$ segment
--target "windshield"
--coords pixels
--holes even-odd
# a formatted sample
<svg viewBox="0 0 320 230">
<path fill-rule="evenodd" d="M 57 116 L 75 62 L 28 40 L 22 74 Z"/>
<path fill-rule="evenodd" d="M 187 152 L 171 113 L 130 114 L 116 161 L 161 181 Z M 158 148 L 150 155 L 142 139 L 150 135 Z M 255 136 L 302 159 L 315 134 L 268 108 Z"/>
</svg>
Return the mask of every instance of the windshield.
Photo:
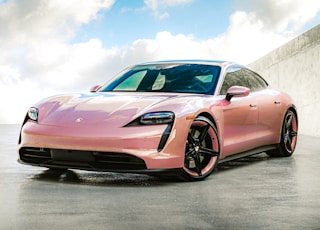
<svg viewBox="0 0 320 230">
<path fill-rule="evenodd" d="M 136 66 L 119 74 L 119 76 L 109 84 L 103 87 L 98 91 L 103 92 L 113 91 L 130 92 L 171 92 L 188 93 L 209 94 L 213 94 L 215 88 L 220 74 L 220 67 L 218 66 L 195 64 L 160 64 L 156 65 L 146 65 Z"/>
</svg>

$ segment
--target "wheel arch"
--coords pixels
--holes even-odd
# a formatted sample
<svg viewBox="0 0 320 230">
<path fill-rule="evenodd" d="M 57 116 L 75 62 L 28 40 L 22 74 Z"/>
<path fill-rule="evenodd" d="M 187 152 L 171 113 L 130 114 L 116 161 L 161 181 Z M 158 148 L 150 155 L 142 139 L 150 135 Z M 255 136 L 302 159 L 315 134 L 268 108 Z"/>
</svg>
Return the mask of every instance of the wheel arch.
<svg viewBox="0 0 320 230">
<path fill-rule="evenodd" d="M 299 123 L 298 114 L 296 107 L 297 106 L 291 105 L 290 105 L 288 109 L 287 110 L 287 111 L 291 111 L 295 114 L 297 123 L 298 128 L 299 127 Z"/>
<path fill-rule="evenodd" d="M 219 134 L 219 127 L 218 127 L 216 122 L 212 115 L 206 112 L 201 112 L 203 113 L 198 114 L 198 116 L 202 116 L 205 117 L 210 120 L 213 124 L 213 126 L 214 124 Z"/>
<path fill-rule="evenodd" d="M 297 139 L 295 138 L 294 142 L 292 142 L 294 136 L 297 136 L 298 128 L 298 114 L 295 106 L 293 105 L 289 105 L 285 111 L 282 123 L 281 124 L 280 134 L 279 139 L 279 143 L 277 144 L 277 148 L 266 151 L 266 152 L 269 156 L 276 157 L 288 157 L 292 155 L 295 149 Z M 296 127 L 296 131 L 294 129 L 293 131 L 292 126 L 291 124 L 288 128 L 285 124 L 288 113 L 290 113 L 294 116 L 295 116 Z M 287 139 L 290 139 L 290 143 L 289 141 L 290 147 L 287 146 Z M 295 134 L 292 134 L 292 132 L 295 132 Z M 288 129 L 292 129 L 292 130 L 291 131 Z M 293 120 L 289 121 L 292 122 L 292 121 Z"/>
<path fill-rule="evenodd" d="M 207 112 L 202 112 L 197 115 L 198 116 L 202 116 L 210 120 L 213 124 L 214 125 L 217 132 L 220 145 L 221 145 L 222 142 L 221 142 L 223 137 L 221 133 L 222 129 L 221 131 L 221 128 L 216 120 L 213 115 Z M 220 152 L 221 150 L 221 146 L 220 147 Z"/>
</svg>

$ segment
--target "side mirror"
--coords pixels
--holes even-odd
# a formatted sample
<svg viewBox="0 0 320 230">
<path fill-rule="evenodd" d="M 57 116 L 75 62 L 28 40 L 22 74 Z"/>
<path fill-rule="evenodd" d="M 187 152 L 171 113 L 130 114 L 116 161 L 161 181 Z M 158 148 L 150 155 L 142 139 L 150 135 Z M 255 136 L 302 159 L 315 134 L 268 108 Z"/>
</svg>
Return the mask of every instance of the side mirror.
<svg viewBox="0 0 320 230">
<path fill-rule="evenodd" d="M 250 89 L 246 87 L 240 86 L 234 86 L 230 87 L 227 91 L 226 98 L 226 100 L 230 101 L 232 97 L 244 97 L 249 95 L 250 93 Z"/>
<path fill-rule="evenodd" d="M 97 86 L 94 86 L 90 88 L 90 92 L 96 92 L 102 87 L 99 85 L 95 85 Z"/>
</svg>

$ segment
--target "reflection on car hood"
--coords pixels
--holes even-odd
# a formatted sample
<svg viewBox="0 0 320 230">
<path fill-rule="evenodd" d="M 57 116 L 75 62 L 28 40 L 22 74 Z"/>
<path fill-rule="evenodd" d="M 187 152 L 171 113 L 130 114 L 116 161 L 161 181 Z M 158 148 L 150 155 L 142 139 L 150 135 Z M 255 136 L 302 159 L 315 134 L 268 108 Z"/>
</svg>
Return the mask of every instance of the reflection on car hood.
<svg viewBox="0 0 320 230">
<path fill-rule="evenodd" d="M 141 93 L 91 93 L 89 94 L 81 94 L 65 95 L 53 97 L 41 102 L 38 106 L 39 108 L 39 123 L 44 125 L 67 126 L 67 127 L 101 125 L 106 124 L 110 127 L 120 127 L 125 125 L 144 113 L 154 111 L 170 111 L 170 108 L 174 109 L 177 104 L 182 103 L 196 95 L 167 94 Z M 177 98 L 184 98 L 181 100 L 173 100 Z"/>
</svg>

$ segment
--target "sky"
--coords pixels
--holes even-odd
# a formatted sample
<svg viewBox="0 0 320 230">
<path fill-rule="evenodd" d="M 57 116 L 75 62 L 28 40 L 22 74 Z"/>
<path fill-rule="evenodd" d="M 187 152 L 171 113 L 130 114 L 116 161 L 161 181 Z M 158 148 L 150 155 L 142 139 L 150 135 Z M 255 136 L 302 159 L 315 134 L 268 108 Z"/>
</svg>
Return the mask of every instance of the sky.
<svg viewBox="0 0 320 230">
<path fill-rule="evenodd" d="M 256 60 L 320 23 L 320 0 L 152 0 L 0 0 L 0 123 L 21 123 L 29 107 L 38 101 L 52 95 L 71 92 L 88 92 L 92 86 L 102 84 L 126 67 L 138 63 L 157 60 L 182 59 L 208 59 L 233 61 L 246 65 Z"/>
</svg>

